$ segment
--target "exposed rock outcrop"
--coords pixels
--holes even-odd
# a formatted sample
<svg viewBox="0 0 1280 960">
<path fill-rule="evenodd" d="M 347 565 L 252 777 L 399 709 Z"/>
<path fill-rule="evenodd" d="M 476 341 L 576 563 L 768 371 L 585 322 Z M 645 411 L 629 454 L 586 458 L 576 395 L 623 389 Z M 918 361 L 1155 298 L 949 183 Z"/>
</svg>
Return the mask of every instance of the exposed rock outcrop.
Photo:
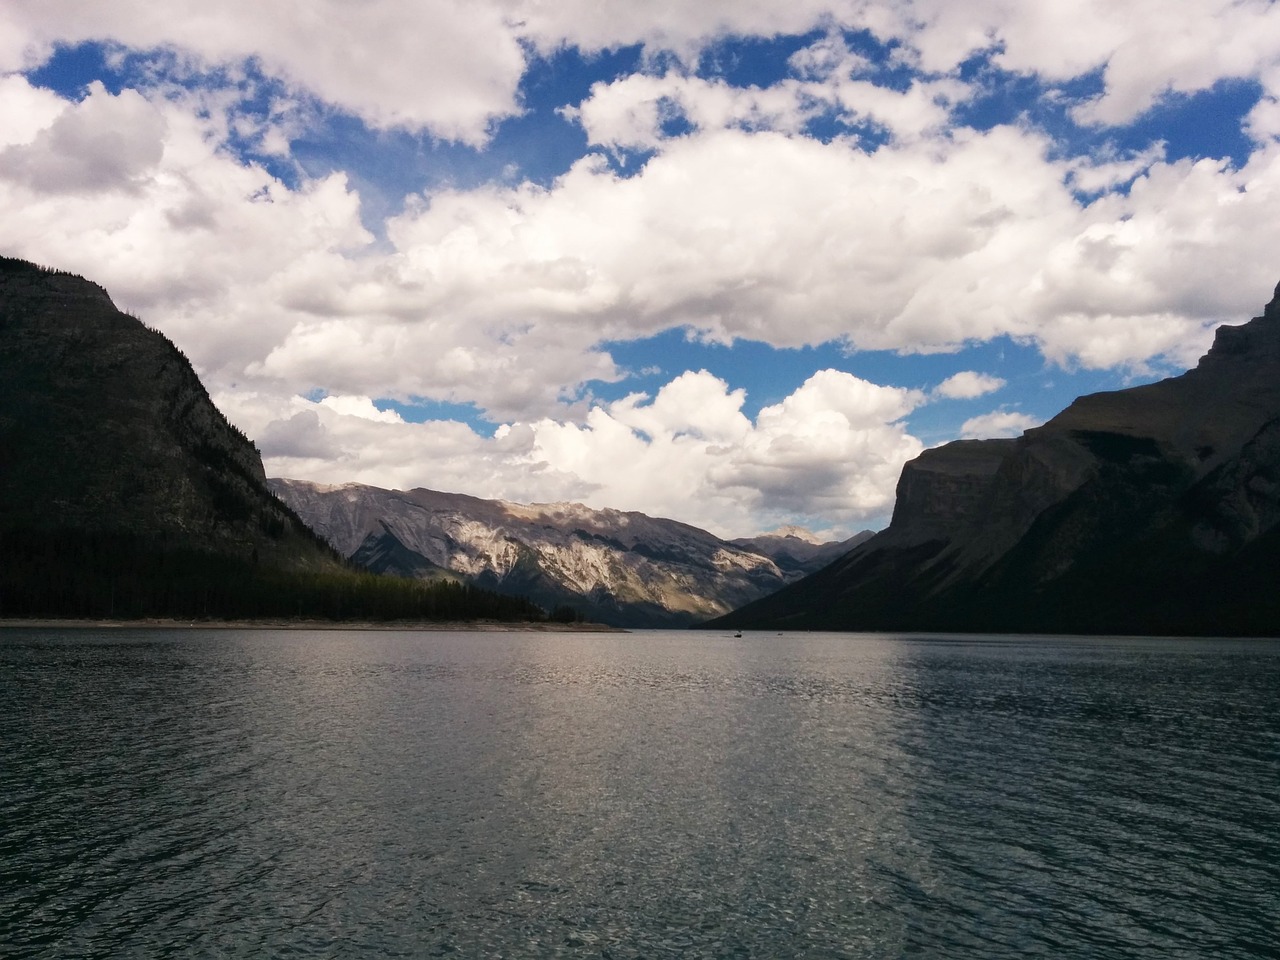
<svg viewBox="0 0 1280 960">
<path fill-rule="evenodd" d="M 1280 634 L 1280 288 L 1263 315 L 1240 326 L 1222 326 L 1209 353 L 1188 373 L 1150 385 L 1081 397 L 1055 418 L 1015 440 L 960 441 L 927 451 L 903 468 L 891 525 L 824 570 L 715 623 L 735 627 L 1184 634 Z"/>
<path fill-rule="evenodd" d="M 419 577 L 451 576 L 497 591 L 528 596 L 545 607 L 571 606 L 591 620 L 622 626 L 680 627 L 721 614 L 775 590 L 803 574 L 794 560 L 784 569 L 760 549 L 747 549 L 686 524 L 618 510 L 596 510 L 570 503 L 524 505 L 427 490 L 396 491 L 356 484 L 333 486 L 273 478 L 271 488 L 340 552 L 376 571 Z M 805 544 L 808 564 L 832 545 Z"/>
</svg>

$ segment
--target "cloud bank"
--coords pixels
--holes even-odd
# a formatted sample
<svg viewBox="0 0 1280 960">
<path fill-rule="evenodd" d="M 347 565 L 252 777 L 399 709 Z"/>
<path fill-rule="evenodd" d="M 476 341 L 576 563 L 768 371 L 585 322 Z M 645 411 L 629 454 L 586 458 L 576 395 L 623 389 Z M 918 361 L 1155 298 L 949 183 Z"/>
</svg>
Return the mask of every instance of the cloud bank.
<svg viewBox="0 0 1280 960">
<path fill-rule="evenodd" d="M 1273 286 L 1275 266 L 1256 254 L 1279 244 L 1280 24 L 1274 5 L 1261 2 L 1132 3 L 884 2 L 532 3 L 517 0 L 171 4 L 161 18 L 139 1 L 100 6 L 19 0 L 0 11 L 0 181 L 5 251 L 87 274 L 175 340 L 193 360 L 220 403 L 262 446 L 271 471 L 325 480 L 432 486 L 512 499 L 572 499 L 662 513 L 736 534 L 798 520 L 836 530 L 885 520 L 900 464 L 922 447 L 905 422 L 921 406 L 968 402 L 1010 388 L 1001 375 L 970 370 L 903 388 L 824 368 L 751 416 L 742 389 L 701 369 L 671 370 L 662 386 L 627 395 L 628 371 L 610 346 L 681 329 L 699 341 L 937 355 L 1004 338 L 1036 349 L 1048 367 L 1146 372 L 1193 363 L 1219 321 L 1246 317 Z M 503 123 L 525 113 L 521 83 L 563 49 L 589 54 L 641 45 L 638 69 L 601 79 L 561 106 L 557 121 L 587 141 L 581 157 L 547 181 L 522 174 L 411 192 L 390 216 L 370 226 L 355 178 L 341 171 L 312 173 L 291 154 L 307 123 L 334 112 L 354 117 L 377 137 L 399 130 L 484 151 Z M 1030 78 L 1083 129 L 1121 128 L 1163 103 L 1233 81 L 1257 87 L 1239 130 L 1252 141 L 1246 156 L 1169 157 L 1161 143 L 1070 151 L 1055 133 L 1024 118 L 986 124 L 959 122 L 1006 77 Z M 156 67 L 120 90 L 94 81 L 74 96 L 35 85 L 30 74 L 62 45 L 89 41 Z M 800 37 L 776 74 L 748 84 L 705 69 L 730 38 Z M 469 405 L 499 430 L 443 420 L 409 424 L 372 400 Z M 1037 420 L 1007 410 L 957 417 L 957 436 L 1008 435 Z M 259 73 L 281 85 L 271 108 L 249 115 L 244 104 Z"/>
</svg>

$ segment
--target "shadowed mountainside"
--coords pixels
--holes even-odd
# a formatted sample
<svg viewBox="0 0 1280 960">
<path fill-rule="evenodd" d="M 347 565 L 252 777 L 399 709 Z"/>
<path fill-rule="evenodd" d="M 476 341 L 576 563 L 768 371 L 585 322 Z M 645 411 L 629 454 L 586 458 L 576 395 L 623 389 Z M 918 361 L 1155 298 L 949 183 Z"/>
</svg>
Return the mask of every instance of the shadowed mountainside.
<svg viewBox="0 0 1280 960">
<path fill-rule="evenodd" d="M 188 361 L 164 336 L 116 309 L 105 290 L 85 279 L 11 258 L 0 258 L 0 587 L 0 616 L 324 616 L 344 618 L 539 617 L 542 612 L 497 596 L 476 605 L 480 592 L 454 584 L 433 592 L 421 583 L 378 578 L 353 570 L 268 490 L 258 451 L 214 406 Z"/>
<path fill-rule="evenodd" d="M 733 628 L 1244 635 L 1280 635 L 1280 293 L 1280 287 L 1263 315 L 1242 325 L 1219 327 L 1214 345 L 1193 371 L 1151 385 L 1081 397 L 1054 419 L 1014 440 L 957 441 L 925 452 L 902 469 L 891 525 L 827 568 L 706 626 Z"/>
</svg>

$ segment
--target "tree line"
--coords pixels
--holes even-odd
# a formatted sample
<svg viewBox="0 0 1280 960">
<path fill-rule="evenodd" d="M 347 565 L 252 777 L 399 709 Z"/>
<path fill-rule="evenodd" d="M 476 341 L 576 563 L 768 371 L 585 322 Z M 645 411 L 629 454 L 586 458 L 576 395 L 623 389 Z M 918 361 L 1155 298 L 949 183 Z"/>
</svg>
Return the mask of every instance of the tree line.
<svg viewBox="0 0 1280 960">
<path fill-rule="evenodd" d="M 328 569 L 286 570 L 199 548 L 162 546 L 152 539 L 127 533 L 9 529 L 0 532 L 0 618 L 173 619 L 321 619 L 339 621 L 452 621 L 489 620 L 515 622 L 577 619 L 572 610 L 558 609 L 549 614 L 531 601 L 449 581 L 423 581 L 376 574 L 340 565 Z"/>
</svg>

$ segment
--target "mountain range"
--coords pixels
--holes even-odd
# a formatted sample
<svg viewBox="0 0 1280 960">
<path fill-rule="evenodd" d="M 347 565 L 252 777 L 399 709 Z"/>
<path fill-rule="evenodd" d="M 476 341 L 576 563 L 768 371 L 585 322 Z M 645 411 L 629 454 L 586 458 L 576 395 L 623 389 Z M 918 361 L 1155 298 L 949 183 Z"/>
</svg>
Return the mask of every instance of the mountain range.
<svg viewBox="0 0 1280 960">
<path fill-rule="evenodd" d="M 1079 633 L 1280 635 L 1280 292 L 1262 314 L 1241 325 L 1219 327 L 1213 347 L 1192 371 L 1157 383 L 1081 397 L 1056 417 L 1016 439 L 958 441 L 928 450 L 903 467 L 891 524 L 824 569 L 708 625 L 744 629 L 920 630 Z"/>
<path fill-rule="evenodd" d="M 400 491 L 266 479 L 257 448 L 216 409 L 185 357 L 162 335 L 117 309 L 102 288 L 79 277 L 0 256 L 0 616 L 321 616 L 339 619 L 545 619 L 546 612 L 635 626 L 937 631 L 1280 635 L 1280 289 L 1259 318 L 1219 329 L 1211 351 L 1186 374 L 1148 385 L 1082 397 L 1053 419 L 1015 439 L 958 441 L 926 451 L 902 470 L 892 522 L 884 531 L 820 545 L 795 530 L 730 542 L 679 522 L 573 504 L 516 504 L 424 490 Z"/>
<path fill-rule="evenodd" d="M 629 627 L 681 627 L 724 614 L 817 570 L 868 536 L 869 531 L 843 542 L 819 543 L 795 528 L 755 538 L 727 541 L 687 524 L 637 513 L 565 503 L 527 505 L 422 489 L 398 491 L 357 484 L 325 485 L 290 479 L 271 479 L 268 486 L 341 554 L 375 572 L 422 578 L 448 577 L 503 593 L 526 596 L 546 608 L 570 607 L 591 621 Z"/>
</svg>

